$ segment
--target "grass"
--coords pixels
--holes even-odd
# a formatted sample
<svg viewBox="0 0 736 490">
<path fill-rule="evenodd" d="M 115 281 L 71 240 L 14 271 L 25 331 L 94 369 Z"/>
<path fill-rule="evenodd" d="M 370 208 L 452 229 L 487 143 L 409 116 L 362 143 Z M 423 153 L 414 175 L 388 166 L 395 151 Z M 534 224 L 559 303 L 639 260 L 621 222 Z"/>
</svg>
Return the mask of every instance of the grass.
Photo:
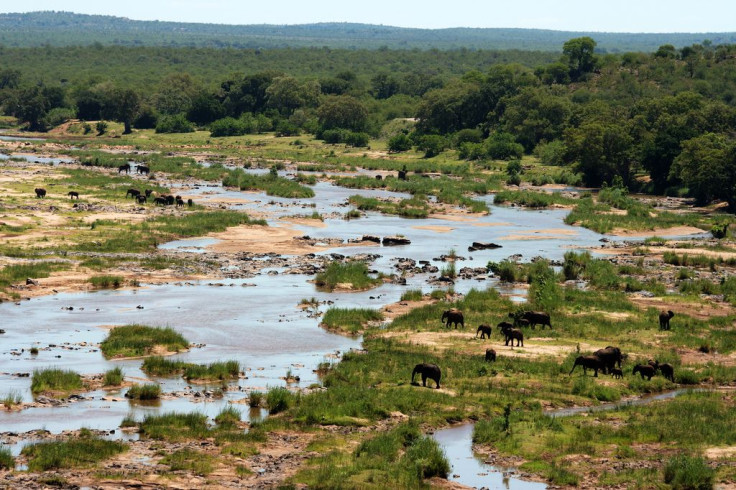
<svg viewBox="0 0 736 490">
<path fill-rule="evenodd" d="M 361 211 L 377 211 L 383 214 L 396 215 L 408 218 L 427 218 L 430 212 L 429 204 L 426 200 L 419 197 L 414 197 L 410 199 L 403 199 L 397 202 L 389 200 L 382 200 L 375 198 L 365 197 L 358 195 L 349 196 L 349 203 Z"/>
<path fill-rule="evenodd" d="M 26 278 L 40 279 L 49 277 L 52 272 L 60 270 L 66 267 L 66 264 L 54 262 L 39 262 L 23 264 L 4 265 L 0 271 L 0 290 L 4 290 L 8 288 L 12 285 L 22 281 L 25 285 Z"/>
<path fill-rule="evenodd" d="M 266 405 L 268 408 L 270 414 L 275 414 L 286 410 L 295 404 L 296 396 L 292 392 L 285 388 L 282 387 L 270 388 L 266 395 Z"/>
<path fill-rule="evenodd" d="M 161 460 L 161 464 L 169 465 L 171 471 L 185 471 L 190 472 L 198 476 L 207 476 L 213 471 L 216 458 L 209 454 L 191 449 L 181 449 L 165 455 Z"/>
<path fill-rule="evenodd" d="M 277 176 L 272 173 L 261 175 L 257 175 L 249 174 L 240 169 L 229 171 L 222 181 L 223 186 L 230 187 L 236 187 L 242 190 L 250 190 L 265 191 L 267 195 L 291 198 L 309 198 L 314 197 L 314 192 L 311 188 L 301 185 L 297 182 Z"/>
<path fill-rule="evenodd" d="M 103 382 L 103 386 L 118 386 L 122 385 L 124 378 L 124 373 L 120 367 L 116 367 L 112 369 L 105 372 Z"/>
<path fill-rule="evenodd" d="M 33 394 L 38 394 L 46 392 L 69 394 L 83 389 L 82 379 L 76 372 L 54 368 L 39 370 L 34 370 L 31 382 L 31 390 Z"/>
<path fill-rule="evenodd" d="M 22 404 L 23 398 L 21 393 L 17 391 L 11 391 L 5 395 L 0 399 L 0 403 L 7 409 L 11 409 L 15 406 Z"/>
<path fill-rule="evenodd" d="M 367 265 L 363 262 L 331 262 L 327 267 L 325 271 L 318 274 L 315 279 L 315 283 L 318 287 L 327 291 L 333 291 L 341 284 L 348 285 L 351 290 L 366 290 L 377 286 L 383 283 L 382 277 L 374 278 L 370 277 Z"/>
<path fill-rule="evenodd" d="M 231 406 L 229 406 L 222 409 L 214 419 L 217 424 L 221 427 L 237 427 L 237 424 L 241 422 L 241 414 L 239 410 Z"/>
<path fill-rule="evenodd" d="M 128 446 L 121 442 L 98 439 L 87 435 L 83 435 L 65 441 L 43 442 L 24 447 L 21 452 L 28 460 L 28 467 L 30 471 L 45 471 L 55 469 L 60 469 L 84 467 L 88 467 L 128 450 Z"/>
<path fill-rule="evenodd" d="M 411 289 L 402 293 L 400 301 L 421 301 L 423 298 L 423 294 L 421 289 Z"/>
<path fill-rule="evenodd" d="M 15 461 L 9 448 L 0 448 L 0 469 L 13 470 L 15 467 Z"/>
<path fill-rule="evenodd" d="M 147 415 L 139 425 L 141 435 L 148 438 L 171 441 L 174 442 L 195 439 L 204 439 L 208 434 L 207 418 L 204 414 L 198 413 L 166 413 Z"/>
<path fill-rule="evenodd" d="M 109 333 L 107 337 L 101 344 L 101 350 L 106 358 L 136 357 L 140 356 L 151 355 L 158 346 L 169 352 L 178 352 L 188 348 L 189 342 L 179 333 L 170 327 L 154 327 L 136 324 L 132 324 L 113 328 Z"/>
<path fill-rule="evenodd" d="M 530 191 L 526 190 L 518 191 L 504 190 L 496 193 L 494 199 L 494 204 L 504 204 L 511 203 L 530 208 L 546 208 L 556 204 L 563 205 L 573 205 L 577 204 L 579 200 L 562 196 L 560 193 L 551 193 Z"/>
<path fill-rule="evenodd" d="M 124 282 L 124 278 L 120 276 L 108 275 L 103 275 L 99 276 L 94 276 L 89 278 L 88 281 L 90 283 L 97 289 L 116 289 L 120 287 Z"/>
<path fill-rule="evenodd" d="M 373 322 L 378 322 L 383 320 L 383 316 L 379 311 L 366 308 L 331 308 L 326 311 L 321 324 L 330 330 L 334 330 L 347 333 L 353 335 L 358 334 L 363 331 L 368 323 Z"/>
<path fill-rule="evenodd" d="M 161 392 L 161 387 L 157 384 L 150 384 L 138 385 L 138 384 L 131 387 L 127 392 L 125 396 L 130 399 L 137 400 L 156 400 L 160 398 Z"/>
<path fill-rule="evenodd" d="M 237 379 L 240 372 L 240 364 L 233 360 L 229 361 L 217 362 L 207 365 L 201 365 L 175 360 L 166 359 L 160 356 L 153 356 L 145 359 L 142 366 L 142 370 L 150 375 L 157 376 L 170 376 L 179 374 L 189 381 L 223 381 L 231 379 Z"/>
</svg>

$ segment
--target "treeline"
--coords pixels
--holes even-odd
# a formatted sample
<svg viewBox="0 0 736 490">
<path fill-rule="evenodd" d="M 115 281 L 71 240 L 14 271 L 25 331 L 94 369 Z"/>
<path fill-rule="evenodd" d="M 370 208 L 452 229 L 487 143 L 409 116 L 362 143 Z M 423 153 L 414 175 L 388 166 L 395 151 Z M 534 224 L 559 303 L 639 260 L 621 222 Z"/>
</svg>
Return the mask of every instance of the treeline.
<svg viewBox="0 0 736 490">
<path fill-rule="evenodd" d="M 536 29 L 492 28 L 466 28 L 422 29 L 351 23 L 326 23 L 295 25 L 232 25 L 131 20 L 126 18 L 47 11 L 41 12 L 0 14 L 0 44 L 8 46 L 68 46 L 98 43 L 122 46 L 164 46 L 254 49 L 269 49 L 291 47 L 324 47 L 343 49 L 433 49 L 449 50 L 474 49 L 558 51 L 563 42 L 570 38 L 595 35 L 599 43 L 599 47 L 603 52 L 654 51 L 659 45 L 668 44 L 683 47 L 709 39 L 716 44 L 728 44 L 736 42 L 736 33 L 590 33 Z"/>
<path fill-rule="evenodd" d="M 697 44 L 680 49 L 665 44 L 652 54 L 599 55 L 593 38 L 583 37 L 566 41 L 559 59 L 532 68 L 517 64 L 494 65 L 484 70 L 471 70 L 458 77 L 445 78 L 411 70 L 397 71 L 380 64 L 369 77 L 347 70 L 319 77 L 294 75 L 274 70 L 218 77 L 215 83 L 203 83 L 186 74 L 169 75 L 145 92 L 120 83 L 115 79 L 86 78 L 63 84 L 30 83 L 18 69 L 0 69 L 0 101 L 6 114 L 14 115 L 33 130 L 45 130 L 72 117 L 93 121 L 105 119 L 122 121 L 126 128 L 155 128 L 159 132 L 184 132 L 207 127 L 214 137 L 271 131 L 284 136 L 310 132 L 329 143 L 366 146 L 371 138 L 385 138 L 390 151 L 398 152 L 416 148 L 431 157 L 451 148 L 464 160 L 520 159 L 525 154 L 535 154 L 544 164 L 568 166 L 592 186 L 620 183 L 634 190 L 694 195 L 703 204 L 719 198 L 736 207 L 736 147 L 733 136 L 736 125 L 736 45 Z"/>
</svg>

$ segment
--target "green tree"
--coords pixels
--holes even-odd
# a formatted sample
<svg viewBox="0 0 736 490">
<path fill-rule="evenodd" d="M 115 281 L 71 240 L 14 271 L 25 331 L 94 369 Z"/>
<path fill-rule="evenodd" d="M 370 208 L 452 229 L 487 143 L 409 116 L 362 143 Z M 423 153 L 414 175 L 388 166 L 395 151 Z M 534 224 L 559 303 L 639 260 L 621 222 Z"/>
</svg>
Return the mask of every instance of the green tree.
<svg viewBox="0 0 736 490">
<path fill-rule="evenodd" d="M 732 140 L 721 134 L 707 133 L 682 142 L 682 151 L 675 159 L 671 171 L 688 186 L 690 194 L 696 198 L 699 204 L 704 205 L 716 199 L 727 201 L 730 210 L 736 209 L 736 146 Z"/>
<path fill-rule="evenodd" d="M 408 135 L 402 133 L 398 133 L 389 139 L 388 144 L 388 148 L 389 152 L 402 152 L 410 150 L 412 146 L 412 142 Z"/>
<path fill-rule="evenodd" d="M 563 44 L 563 60 L 567 62 L 570 78 L 574 81 L 576 81 L 586 74 L 594 70 L 598 61 L 594 53 L 597 44 L 590 36 L 571 39 Z"/>
<path fill-rule="evenodd" d="M 597 187 L 604 183 L 612 183 L 615 177 L 619 176 L 628 188 L 631 181 L 631 167 L 633 163 L 633 139 L 624 125 L 611 122 L 592 121 L 575 128 L 570 128 L 565 133 L 565 142 L 568 152 L 568 158 L 577 162 L 579 170 L 583 175 L 586 185 Z"/>
<path fill-rule="evenodd" d="M 331 96 L 326 98 L 317 110 L 319 122 L 322 130 L 336 129 L 337 128 L 349 129 L 356 132 L 361 132 L 366 129 L 368 121 L 368 112 L 364 104 L 359 100 L 350 96 Z"/>
<path fill-rule="evenodd" d="M 289 115 L 299 108 L 316 106 L 320 93 L 320 89 L 319 84 L 315 81 L 302 81 L 290 76 L 276 77 L 271 83 L 266 90 L 267 106 L 276 109 L 282 114 Z"/>
</svg>

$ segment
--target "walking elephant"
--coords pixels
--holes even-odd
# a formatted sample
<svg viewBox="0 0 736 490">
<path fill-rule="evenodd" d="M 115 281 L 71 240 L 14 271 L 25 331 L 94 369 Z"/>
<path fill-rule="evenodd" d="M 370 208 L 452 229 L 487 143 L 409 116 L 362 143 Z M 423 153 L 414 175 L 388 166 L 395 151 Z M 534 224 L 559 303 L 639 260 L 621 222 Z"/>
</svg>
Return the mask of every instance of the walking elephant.
<svg viewBox="0 0 736 490">
<path fill-rule="evenodd" d="M 659 316 L 659 320 L 660 330 L 670 330 L 670 319 L 676 314 L 670 310 L 660 312 Z"/>
<path fill-rule="evenodd" d="M 482 325 L 479 325 L 475 337 L 477 338 L 479 332 L 481 334 L 480 339 L 486 338 L 490 338 L 492 331 L 492 327 L 488 325 L 484 324 L 480 324 Z"/>
<path fill-rule="evenodd" d="M 69 199 L 75 199 L 73 198 L 79 199 L 79 193 L 75 191 L 69 191 L 67 195 L 71 198 Z"/>
<path fill-rule="evenodd" d="M 486 349 L 485 356 L 485 361 L 488 362 L 495 362 L 496 360 L 496 353 L 494 349 Z"/>
<path fill-rule="evenodd" d="M 462 311 L 455 309 L 451 309 L 443 312 L 441 320 L 448 329 L 452 323 L 455 327 L 456 329 L 459 323 L 464 329 L 464 317 Z"/>
<path fill-rule="evenodd" d="M 526 311 L 521 315 L 520 320 L 527 320 L 533 330 L 537 324 L 541 324 L 543 330 L 546 325 L 552 330 L 551 322 L 549 314 L 544 312 Z"/>
<path fill-rule="evenodd" d="M 594 369 L 594 377 L 598 377 L 598 372 L 599 370 L 603 371 L 604 366 L 601 360 L 597 356 L 593 355 L 591 356 L 578 356 L 575 360 L 574 364 L 569 374 L 570 376 L 575 368 L 579 365 L 583 367 L 585 376 L 587 373 L 587 369 Z"/>
<path fill-rule="evenodd" d="M 517 341 L 516 346 L 523 346 L 523 333 L 521 330 L 514 328 L 502 327 L 501 331 L 505 338 L 505 345 L 508 346 L 510 341 L 513 349 L 515 339 Z"/>
<path fill-rule="evenodd" d="M 415 366 L 412 373 L 411 383 L 414 384 L 414 378 L 416 374 L 420 374 L 422 379 L 422 385 L 426 387 L 426 381 L 428 378 L 435 381 L 437 390 L 440 388 L 441 371 L 438 366 L 434 364 L 424 363 L 420 363 Z"/>
<path fill-rule="evenodd" d="M 47 192 L 46 189 L 42 188 L 35 188 L 34 191 L 35 193 L 37 198 L 43 198 L 45 197 Z"/>
<path fill-rule="evenodd" d="M 674 383 L 674 367 L 668 363 L 664 363 L 660 364 L 657 360 L 651 361 L 651 360 L 647 363 L 654 368 L 655 372 L 659 370 L 663 377 Z"/>
<path fill-rule="evenodd" d="M 653 366 L 648 364 L 644 365 L 639 364 L 634 367 L 632 374 L 640 373 L 642 379 L 647 378 L 647 380 L 651 380 L 651 379 L 655 374 L 656 370 Z"/>
</svg>

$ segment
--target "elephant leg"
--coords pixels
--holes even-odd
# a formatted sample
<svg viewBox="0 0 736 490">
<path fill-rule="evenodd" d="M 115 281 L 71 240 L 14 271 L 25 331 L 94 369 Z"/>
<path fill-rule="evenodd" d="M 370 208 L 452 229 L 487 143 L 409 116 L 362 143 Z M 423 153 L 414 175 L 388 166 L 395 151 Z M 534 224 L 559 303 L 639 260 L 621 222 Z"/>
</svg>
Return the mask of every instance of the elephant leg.
<svg viewBox="0 0 736 490">
<path fill-rule="evenodd" d="M 427 377 L 426 374 L 422 374 L 422 383 L 425 388 L 426 386 L 426 381 Z"/>
<path fill-rule="evenodd" d="M 595 369 L 594 376 L 594 377 L 598 377 L 598 368 L 594 368 Z"/>
</svg>

